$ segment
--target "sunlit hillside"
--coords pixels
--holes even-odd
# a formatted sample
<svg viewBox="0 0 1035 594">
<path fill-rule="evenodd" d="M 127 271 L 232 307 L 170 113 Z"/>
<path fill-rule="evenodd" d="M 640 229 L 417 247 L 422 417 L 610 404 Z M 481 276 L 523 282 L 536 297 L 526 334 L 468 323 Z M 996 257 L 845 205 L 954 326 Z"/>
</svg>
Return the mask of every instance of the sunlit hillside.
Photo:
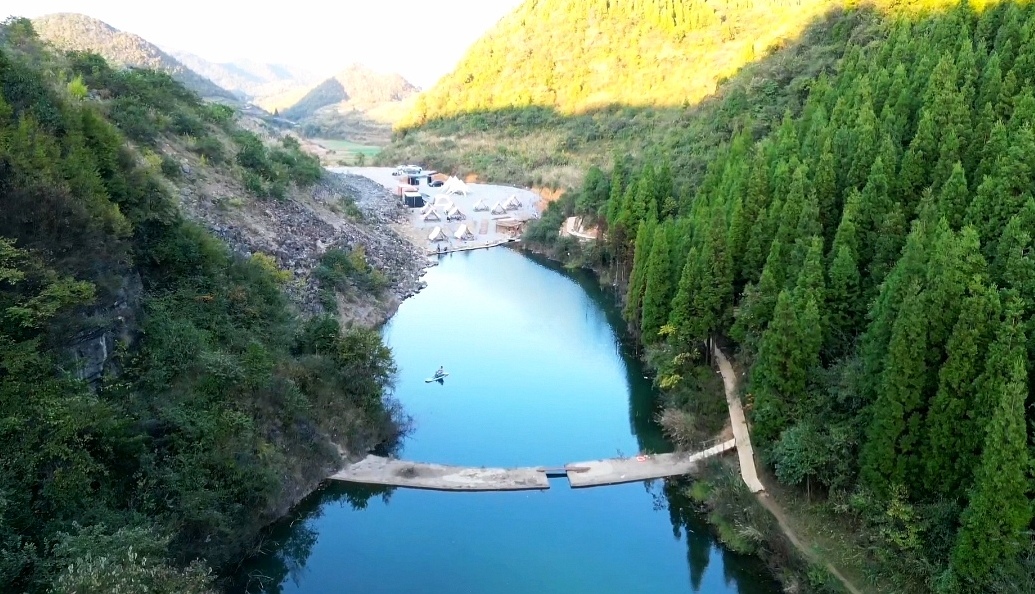
<svg viewBox="0 0 1035 594">
<path fill-rule="evenodd" d="M 678 179 L 692 182 L 704 171 L 710 148 L 730 135 L 731 126 L 749 126 L 760 135 L 787 110 L 799 110 L 806 89 L 821 72 L 832 72 L 848 47 L 866 44 L 880 36 L 888 11 L 916 13 L 952 4 L 944 1 L 867 4 L 849 8 L 844 0 L 804 0 L 800 5 L 766 0 L 751 2 L 564 2 L 550 0 L 525 3 L 471 48 L 456 70 L 419 97 L 414 109 L 399 125 L 394 143 L 382 154 L 385 161 L 422 161 L 438 168 L 505 182 L 562 186 L 579 185 L 582 174 L 590 164 L 609 165 L 615 151 L 636 157 L 649 150 L 671 150 Z"/>
<path fill-rule="evenodd" d="M 716 82 L 766 53 L 771 46 L 799 33 L 803 25 L 834 4 L 829 0 L 803 0 L 796 2 L 765 0 L 678 1 L 668 0 L 591 0 L 580 2 L 528 0 L 470 48 L 456 69 L 423 95 L 403 125 L 413 125 L 463 112 L 535 105 L 556 107 L 565 114 L 610 104 L 670 106 L 696 102 L 715 91 Z"/>
</svg>

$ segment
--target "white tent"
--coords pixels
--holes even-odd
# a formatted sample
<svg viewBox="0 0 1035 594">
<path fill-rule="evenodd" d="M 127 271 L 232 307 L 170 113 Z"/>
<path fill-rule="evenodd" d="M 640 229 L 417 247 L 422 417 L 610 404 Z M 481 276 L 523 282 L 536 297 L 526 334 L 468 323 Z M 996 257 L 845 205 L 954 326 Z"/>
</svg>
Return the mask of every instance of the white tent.
<svg viewBox="0 0 1035 594">
<path fill-rule="evenodd" d="M 459 240 L 469 240 L 474 239 L 474 235 L 468 227 L 467 224 L 461 224 L 460 226 L 454 234 L 454 237 Z"/>
<path fill-rule="evenodd" d="M 428 236 L 429 241 L 434 242 L 448 241 L 448 238 L 439 226 L 436 226 Z"/>
<path fill-rule="evenodd" d="M 434 210 L 434 206 L 431 202 L 427 202 L 420 210 L 420 215 L 425 215 Z"/>
<path fill-rule="evenodd" d="M 490 209 L 480 198 L 473 206 L 473 211 L 486 211 Z"/>
<path fill-rule="evenodd" d="M 453 201 L 447 195 L 443 194 L 439 194 L 435 196 L 434 203 L 435 207 L 443 207 L 447 209 L 452 208 L 454 205 Z"/>
<path fill-rule="evenodd" d="M 469 190 L 467 185 L 454 176 L 450 176 L 442 187 L 442 191 L 447 194 L 462 194 L 466 196 Z"/>
<path fill-rule="evenodd" d="M 490 214 L 506 214 L 506 209 L 499 201 L 493 207 Z"/>
<path fill-rule="evenodd" d="M 452 209 L 447 212 L 447 220 L 462 220 L 467 217 L 462 213 L 458 207 L 454 206 Z"/>
<path fill-rule="evenodd" d="M 512 195 L 505 201 L 504 205 L 505 209 L 510 210 L 520 209 L 522 205 L 520 201 L 516 196 L 517 195 Z"/>
<path fill-rule="evenodd" d="M 422 217 L 424 221 L 442 221 L 441 217 L 436 210 L 433 208 L 426 213 Z"/>
</svg>

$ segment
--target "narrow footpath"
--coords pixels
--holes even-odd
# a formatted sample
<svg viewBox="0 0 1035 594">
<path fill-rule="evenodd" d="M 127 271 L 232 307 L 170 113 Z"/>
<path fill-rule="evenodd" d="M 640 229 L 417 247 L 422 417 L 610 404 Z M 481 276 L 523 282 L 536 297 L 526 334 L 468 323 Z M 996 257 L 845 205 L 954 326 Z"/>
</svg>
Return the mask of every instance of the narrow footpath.
<svg viewBox="0 0 1035 594">
<path fill-rule="evenodd" d="M 798 538 L 791 528 L 784 511 L 766 492 L 763 484 L 757 474 L 749 430 L 738 392 L 736 375 L 728 359 L 719 347 L 713 343 L 713 354 L 723 379 L 731 422 L 736 442 L 742 477 L 749 490 L 756 495 L 760 503 L 764 507 L 775 517 L 781 530 L 794 546 L 812 563 L 822 565 L 841 582 L 845 589 L 852 594 L 863 594 L 862 590 L 856 587 L 835 568 L 832 564 L 821 558 Z"/>
</svg>

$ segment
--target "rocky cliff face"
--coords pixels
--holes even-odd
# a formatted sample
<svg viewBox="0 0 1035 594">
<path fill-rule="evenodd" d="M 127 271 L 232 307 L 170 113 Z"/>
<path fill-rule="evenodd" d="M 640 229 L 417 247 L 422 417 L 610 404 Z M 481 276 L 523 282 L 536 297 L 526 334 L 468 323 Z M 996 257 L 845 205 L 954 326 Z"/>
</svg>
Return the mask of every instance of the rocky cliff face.
<svg viewBox="0 0 1035 594">
<path fill-rule="evenodd" d="M 97 388 L 105 377 L 117 377 L 120 372 L 116 356 L 119 349 L 131 346 L 135 339 L 138 327 L 137 320 L 143 289 L 140 277 L 134 272 L 127 271 L 122 277 L 122 285 L 115 293 L 114 302 L 100 305 L 86 316 L 92 322 L 87 329 L 73 336 L 65 347 L 69 359 L 67 372 Z"/>
</svg>

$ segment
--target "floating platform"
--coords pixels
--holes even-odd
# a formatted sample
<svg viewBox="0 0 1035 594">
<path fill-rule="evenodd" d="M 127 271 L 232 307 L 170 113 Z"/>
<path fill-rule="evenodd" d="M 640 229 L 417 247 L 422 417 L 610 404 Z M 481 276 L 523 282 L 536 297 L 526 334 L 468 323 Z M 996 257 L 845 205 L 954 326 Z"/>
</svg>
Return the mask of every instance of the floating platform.
<svg viewBox="0 0 1035 594">
<path fill-rule="evenodd" d="M 691 454 L 683 453 L 674 453 L 645 455 L 628 458 L 611 459 L 583 462 L 567 465 L 567 475 L 572 488 L 581 488 L 643 481 L 686 474 L 694 471 L 700 462 L 708 458 L 719 455 L 736 447 L 737 443 L 734 438 L 702 451 Z"/>
<path fill-rule="evenodd" d="M 358 462 L 329 477 L 330 480 L 447 491 L 499 491 L 544 490 L 550 488 L 546 473 L 536 468 L 486 468 L 453 466 L 405 461 L 370 455 Z"/>
</svg>

